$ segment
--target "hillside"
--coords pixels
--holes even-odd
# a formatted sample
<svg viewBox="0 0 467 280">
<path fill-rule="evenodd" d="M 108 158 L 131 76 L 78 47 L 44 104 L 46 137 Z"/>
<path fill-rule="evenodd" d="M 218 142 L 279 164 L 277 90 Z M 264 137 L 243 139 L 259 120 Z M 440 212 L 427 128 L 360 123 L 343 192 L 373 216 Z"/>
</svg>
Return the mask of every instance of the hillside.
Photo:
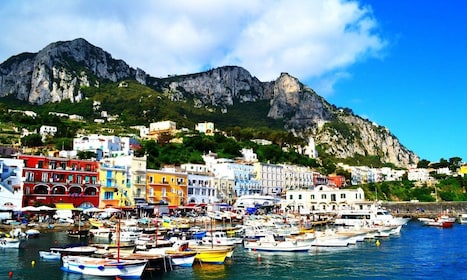
<svg viewBox="0 0 467 280">
<path fill-rule="evenodd" d="M 288 131 L 303 140 L 299 145 L 304 149 L 305 144 L 313 139 L 322 155 L 328 155 L 342 159 L 358 156 L 375 156 L 383 163 L 390 163 L 403 168 L 418 162 L 418 157 L 411 151 L 402 145 L 389 129 L 375 125 L 370 121 L 353 114 L 351 109 L 339 108 L 330 104 L 315 92 L 287 73 L 283 73 L 274 81 L 262 82 L 241 67 L 233 66 L 226 66 L 199 73 L 161 78 L 152 77 L 140 69 L 134 69 L 121 60 L 113 59 L 110 54 L 81 38 L 70 41 L 52 43 L 37 53 L 26 53 L 15 55 L 0 65 L 0 97 L 4 97 L 3 104 L 12 107 L 11 99 L 22 100 L 33 106 L 59 111 L 62 103 L 67 105 L 68 110 L 91 118 L 97 115 L 89 105 L 90 101 L 101 101 L 101 109 L 120 116 L 119 120 L 121 125 L 147 125 L 151 122 L 170 119 L 176 121 L 179 127 L 193 128 L 195 123 L 203 121 L 213 121 L 218 128 L 226 130 L 238 127 L 256 130 L 279 129 Z M 128 87 L 119 87 L 119 81 L 128 81 Z"/>
</svg>

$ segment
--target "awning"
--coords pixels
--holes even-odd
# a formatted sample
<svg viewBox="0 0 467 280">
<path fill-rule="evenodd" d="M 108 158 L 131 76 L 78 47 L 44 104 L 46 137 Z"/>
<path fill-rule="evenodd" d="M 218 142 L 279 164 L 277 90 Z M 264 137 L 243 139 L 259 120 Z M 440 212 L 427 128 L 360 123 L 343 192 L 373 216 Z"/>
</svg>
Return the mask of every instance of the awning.
<svg viewBox="0 0 467 280">
<path fill-rule="evenodd" d="M 57 210 L 75 210 L 75 208 L 73 204 L 74 203 L 56 203 L 55 205 Z"/>
</svg>

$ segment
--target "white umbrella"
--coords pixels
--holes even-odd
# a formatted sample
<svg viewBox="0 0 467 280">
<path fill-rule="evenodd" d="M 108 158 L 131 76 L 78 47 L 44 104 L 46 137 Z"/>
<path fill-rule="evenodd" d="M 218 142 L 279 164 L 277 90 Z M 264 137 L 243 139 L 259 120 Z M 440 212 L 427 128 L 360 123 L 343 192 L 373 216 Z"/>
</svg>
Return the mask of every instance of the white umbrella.
<svg viewBox="0 0 467 280">
<path fill-rule="evenodd" d="M 25 211 L 40 211 L 39 209 L 33 206 L 25 206 L 27 207 L 22 207 L 20 210 L 24 212 Z"/>
<path fill-rule="evenodd" d="M 93 208 L 88 208 L 83 210 L 84 213 L 90 213 L 99 212 L 103 211 L 103 209 L 95 208 L 97 207 L 91 207 Z"/>
<path fill-rule="evenodd" d="M 108 213 L 113 213 L 120 212 L 121 210 L 111 207 L 103 209 L 103 211 L 107 212 Z"/>
<path fill-rule="evenodd" d="M 56 210 L 56 208 L 53 208 L 45 205 L 41 205 L 43 206 L 39 206 L 37 209 L 39 210 L 46 211 Z"/>
</svg>

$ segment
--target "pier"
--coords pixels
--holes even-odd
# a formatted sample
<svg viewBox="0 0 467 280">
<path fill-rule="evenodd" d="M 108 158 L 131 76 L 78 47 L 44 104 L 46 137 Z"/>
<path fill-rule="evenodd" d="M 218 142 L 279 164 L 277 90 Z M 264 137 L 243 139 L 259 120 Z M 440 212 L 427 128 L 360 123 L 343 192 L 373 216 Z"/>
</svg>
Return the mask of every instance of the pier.
<svg viewBox="0 0 467 280">
<path fill-rule="evenodd" d="M 423 218 L 433 218 L 437 216 L 442 213 L 448 214 L 452 216 L 456 216 L 461 213 L 467 212 L 467 202 L 411 202 L 406 201 L 402 202 L 382 202 L 381 206 L 391 211 L 394 216 L 405 217 L 411 217 L 412 219 Z"/>
</svg>

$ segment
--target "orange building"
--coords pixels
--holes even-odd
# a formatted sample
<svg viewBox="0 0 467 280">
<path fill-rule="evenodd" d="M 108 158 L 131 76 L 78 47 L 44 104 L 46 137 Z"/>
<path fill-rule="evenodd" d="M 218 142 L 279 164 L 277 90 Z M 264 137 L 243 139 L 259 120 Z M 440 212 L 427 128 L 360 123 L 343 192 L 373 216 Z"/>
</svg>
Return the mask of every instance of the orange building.
<svg viewBox="0 0 467 280">
<path fill-rule="evenodd" d="M 160 170 L 146 169 L 146 200 L 150 203 L 158 203 L 162 202 L 166 203 L 170 206 L 178 206 L 186 204 L 187 194 L 187 179 L 188 175 L 186 173 L 178 172 L 171 170 Z"/>
</svg>

